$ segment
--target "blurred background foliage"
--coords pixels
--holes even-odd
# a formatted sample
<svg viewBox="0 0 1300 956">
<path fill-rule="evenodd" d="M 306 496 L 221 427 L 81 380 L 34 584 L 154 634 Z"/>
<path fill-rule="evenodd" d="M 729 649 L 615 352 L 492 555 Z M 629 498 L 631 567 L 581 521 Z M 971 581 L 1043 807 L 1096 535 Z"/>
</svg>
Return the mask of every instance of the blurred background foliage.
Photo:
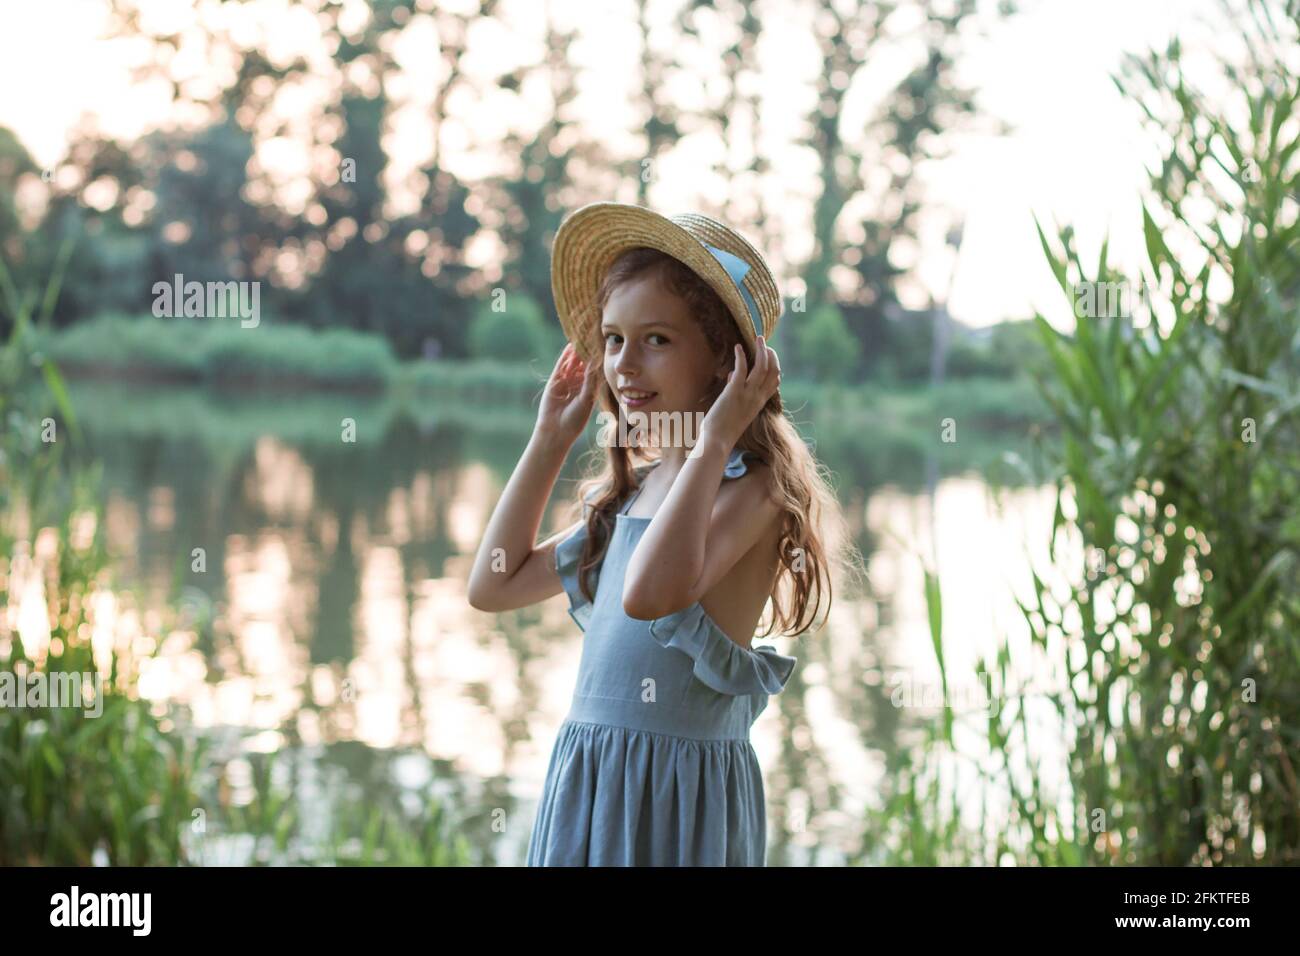
<svg viewBox="0 0 1300 956">
<path fill-rule="evenodd" d="M 278 323 L 379 334 L 398 358 L 538 358 L 548 369 L 561 342 L 552 309 L 549 268 L 550 242 L 565 212 L 589 201 L 616 197 L 647 203 L 661 163 L 685 134 L 711 134 L 748 162 L 724 170 L 729 188 L 705 211 L 751 224 L 747 230 L 781 270 L 793 315 L 776 338 L 791 375 L 843 382 L 926 380 L 941 350 L 953 375 L 1008 375 L 1033 358 L 1038 343 L 1028 334 L 1010 351 L 952 322 L 941 302 L 919 311 L 901 308 L 896 287 L 918 243 L 925 162 L 944 156 L 952 133 L 995 124 L 981 115 L 953 65 L 978 33 L 1016 12 L 1013 4 L 968 0 L 818 5 L 812 18 L 822 65 L 807 115 L 797 118 L 819 171 L 797 200 L 785 185 L 786 202 L 810 207 L 814 248 L 807 261 L 787 261 L 779 217 L 767 206 L 774 177 L 753 81 L 764 24 L 750 4 L 686 2 L 654 38 L 645 0 L 634 3 L 644 53 L 636 67 L 644 83 L 645 154 L 620 157 L 570 117 L 578 76 L 568 51 L 576 36 L 549 23 L 540 57 L 524 65 L 502 56 L 495 92 L 508 95 L 538 85 L 550 92 L 551 110 L 528 135 L 513 129 L 492 145 L 507 171 L 465 181 L 440 152 L 445 126 L 465 135 L 464 109 L 478 109 L 482 78 L 467 69 L 469 59 L 491 55 L 469 38 L 494 36 L 478 28 L 502 17 L 494 1 L 452 9 L 411 0 L 373 0 L 360 24 L 343 3 L 306 3 L 320 33 L 321 56 L 277 58 L 267 31 L 236 31 L 215 15 L 203 17 L 207 60 L 238 65 L 198 84 L 175 66 L 196 42 L 191 33 L 152 32 L 136 0 L 112 0 L 111 36 L 145 44 L 136 78 L 170 83 L 177 123 L 124 143 L 89 125 L 77 129 L 64 161 L 42 171 L 12 131 L 0 129 L 0 246 L 20 284 L 47 274 L 64 239 L 78 238 L 50 324 L 57 331 L 105 314 L 134 319 L 150 314 L 154 282 L 180 274 L 191 280 L 256 280 L 262 283 L 261 308 Z M 389 140 L 405 87 L 392 48 L 405 31 L 432 20 L 442 82 L 426 119 L 433 149 L 397 188 Z M 880 90 L 861 129 L 845 127 L 846 98 L 881 51 L 913 51 L 910 64 Z M 686 54 L 719 58 L 723 78 L 695 108 L 670 100 L 666 79 L 683 71 Z M 288 199 L 265 157 L 267 143 L 294 138 L 310 157 L 310 171 Z M 282 100 L 314 96 L 306 121 L 284 118 Z M 498 249 L 489 268 L 471 267 L 471 245 Z M 42 199 L 23 215 L 15 199 L 24 188 Z M 717 13 L 731 17 L 735 36 L 719 40 Z M 395 187 L 408 196 L 411 212 L 392 213 Z M 84 347 L 69 345 L 66 360 L 91 358 Z"/>
</svg>

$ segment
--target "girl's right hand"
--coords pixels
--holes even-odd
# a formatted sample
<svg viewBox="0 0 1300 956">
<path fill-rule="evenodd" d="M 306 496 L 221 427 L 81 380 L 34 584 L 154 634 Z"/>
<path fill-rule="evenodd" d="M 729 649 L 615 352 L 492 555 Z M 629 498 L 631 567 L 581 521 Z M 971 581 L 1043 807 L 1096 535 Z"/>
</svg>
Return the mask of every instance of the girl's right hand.
<svg viewBox="0 0 1300 956">
<path fill-rule="evenodd" d="M 585 364 L 577 355 L 573 346 L 570 342 L 561 353 L 547 383 L 540 405 L 536 427 L 536 431 L 572 444 L 586 428 L 595 401 L 595 392 Z"/>
</svg>

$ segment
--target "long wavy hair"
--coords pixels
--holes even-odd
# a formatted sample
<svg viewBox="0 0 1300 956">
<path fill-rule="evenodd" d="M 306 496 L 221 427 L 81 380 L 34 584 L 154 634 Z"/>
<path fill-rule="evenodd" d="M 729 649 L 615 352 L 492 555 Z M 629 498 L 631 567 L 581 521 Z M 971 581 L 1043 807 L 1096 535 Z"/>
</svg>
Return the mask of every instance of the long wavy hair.
<svg viewBox="0 0 1300 956">
<path fill-rule="evenodd" d="M 776 631 L 796 636 L 812 628 L 823 605 L 828 617 L 833 593 L 832 577 L 840 571 L 857 580 L 862 568 L 861 556 L 853 544 L 826 469 L 815 458 L 784 412 L 778 391 L 768 402 L 741 436 L 736 447 L 749 452 L 770 466 L 770 494 L 780 505 L 779 565 L 769 593 L 771 612 L 761 637 Z M 685 264 L 658 250 L 635 247 L 618 258 L 605 276 L 595 308 L 601 314 L 614 290 L 646 275 L 657 275 L 664 288 L 681 299 L 700 324 L 718 367 L 729 369 L 735 344 L 742 343 L 751 368 L 755 354 L 741 337 L 731 313 L 716 292 Z M 656 458 L 654 449 L 611 442 L 591 450 L 594 463 L 579 485 L 579 507 L 586 501 L 586 540 L 579 564 L 579 586 L 589 600 L 595 600 L 588 576 L 603 561 L 612 533 L 618 508 L 639 485 Z M 587 324 L 593 339 L 586 374 L 593 378 L 599 406 L 617 423 L 624 411 L 603 373 L 604 344 L 599 321 Z M 726 385 L 723 377 L 717 377 L 702 410 L 707 411 Z"/>
</svg>

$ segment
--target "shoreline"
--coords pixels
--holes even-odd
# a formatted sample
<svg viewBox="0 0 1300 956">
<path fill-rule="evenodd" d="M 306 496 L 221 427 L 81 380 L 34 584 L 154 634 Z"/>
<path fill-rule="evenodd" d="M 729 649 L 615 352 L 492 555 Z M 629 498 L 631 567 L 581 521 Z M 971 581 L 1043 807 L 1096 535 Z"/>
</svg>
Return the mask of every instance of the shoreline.
<svg viewBox="0 0 1300 956">
<path fill-rule="evenodd" d="M 176 390 L 188 397 L 208 395 L 221 400 L 262 395 L 320 400 L 335 396 L 392 401 L 422 416 L 427 405 L 471 405 L 488 414 L 514 415 L 535 409 L 551 365 L 539 359 L 509 362 L 491 359 L 397 359 L 382 336 L 348 329 L 320 329 L 265 321 L 253 331 L 181 319 L 163 320 L 106 315 L 61 330 L 40 329 L 40 351 L 51 358 L 69 385 L 123 387 L 131 390 Z M 981 375 L 948 378 L 936 388 L 928 382 L 879 379 L 847 384 L 825 383 L 792 375 L 781 386 L 787 413 L 797 422 L 863 422 L 876 427 L 936 429 L 945 417 L 988 430 L 1020 430 L 1036 425 L 1051 429 L 1053 418 L 1028 373 L 1009 377 Z"/>
</svg>

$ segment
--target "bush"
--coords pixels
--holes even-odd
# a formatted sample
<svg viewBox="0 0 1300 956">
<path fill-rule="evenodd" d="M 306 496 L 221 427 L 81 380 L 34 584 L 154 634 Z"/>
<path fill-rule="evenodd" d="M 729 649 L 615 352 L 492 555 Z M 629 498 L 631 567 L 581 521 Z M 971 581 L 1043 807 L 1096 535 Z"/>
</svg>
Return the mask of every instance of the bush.
<svg viewBox="0 0 1300 956">
<path fill-rule="evenodd" d="M 526 361 L 535 359 L 549 362 L 547 371 L 563 347 L 562 337 L 557 329 L 546 322 L 541 308 L 526 294 L 515 292 L 482 304 L 475 313 L 469 332 L 469 351 L 473 358 L 502 361 Z M 495 308 L 498 302 L 504 303 L 504 308 Z"/>
<path fill-rule="evenodd" d="M 41 347 L 62 367 L 94 368 L 124 372 L 144 370 L 159 377 L 199 380 L 203 374 L 204 347 L 210 327 L 207 323 L 192 319 L 163 320 L 150 316 L 135 318 L 120 314 L 106 314 L 40 338 Z"/>
<path fill-rule="evenodd" d="M 113 313 L 40 337 L 41 346 L 59 365 L 80 371 L 223 383 L 278 385 L 322 384 L 353 388 L 382 388 L 393 374 L 397 363 L 386 340 L 380 336 L 344 329 L 313 330 L 303 326 L 267 322 L 244 329 L 237 320 L 179 318 L 131 317 Z"/>
<path fill-rule="evenodd" d="M 828 304 L 817 307 L 808 317 L 808 321 L 797 328 L 796 337 L 800 368 L 806 370 L 815 380 L 828 383 L 848 381 L 858 361 L 860 347 L 850 331 L 837 305 Z"/>
<path fill-rule="evenodd" d="M 1035 373 L 1046 371 L 1047 356 L 1033 320 L 1020 321 L 1004 321 L 982 331 L 978 338 L 969 334 L 960 335 L 951 345 L 946 360 L 946 374 L 952 378 L 1028 378 Z"/>
<path fill-rule="evenodd" d="M 263 326 L 247 329 L 225 326 L 210 334 L 203 359 L 204 377 L 211 382 L 253 382 L 261 384 L 330 383 L 353 388 L 379 388 L 384 386 L 396 368 L 396 361 L 385 338 L 340 328 L 318 331 L 300 326 Z"/>
</svg>

